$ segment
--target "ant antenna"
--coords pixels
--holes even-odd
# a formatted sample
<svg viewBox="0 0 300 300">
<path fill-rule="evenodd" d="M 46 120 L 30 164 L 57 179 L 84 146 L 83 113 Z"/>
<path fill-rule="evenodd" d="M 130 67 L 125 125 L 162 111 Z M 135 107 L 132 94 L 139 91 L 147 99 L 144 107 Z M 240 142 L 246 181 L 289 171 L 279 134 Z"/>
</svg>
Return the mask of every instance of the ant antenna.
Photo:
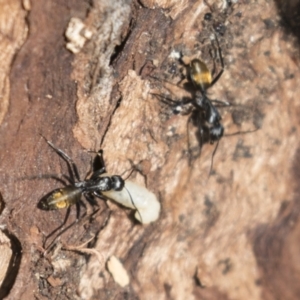
<svg viewBox="0 0 300 300">
<path fill-rule="evenodd" d="M 215 148 L 212 155 L 211 164 L 209 173 L 208 178 L 210 177 L 212 173 L 213 163 L 214 157 L 217 150 L 219 143 L 219 139 L 216 144 Z"/>
</svg>

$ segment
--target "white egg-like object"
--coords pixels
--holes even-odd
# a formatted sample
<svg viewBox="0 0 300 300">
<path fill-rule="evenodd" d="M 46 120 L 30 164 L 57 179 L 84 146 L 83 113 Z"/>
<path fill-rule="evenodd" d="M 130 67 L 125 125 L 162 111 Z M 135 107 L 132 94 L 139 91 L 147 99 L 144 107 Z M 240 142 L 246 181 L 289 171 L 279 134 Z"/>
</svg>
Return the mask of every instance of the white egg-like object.
<svg viewBox="0 0 300 300">
<path fill-rule="evenodd" d="M 121 191 L 116 191 L 112 190 L 108 191 L 101 191 L 101 194 L 110 199 L 126 207 L 137 210 L 135 214 L 135 218 L 143 224 L 148 224 L 157 220 L 159 216 L 160 210 L 160 204 L 155 194 L 151 192 L 146 188 L 126 179 L 124 187 Z"/>
</svg>

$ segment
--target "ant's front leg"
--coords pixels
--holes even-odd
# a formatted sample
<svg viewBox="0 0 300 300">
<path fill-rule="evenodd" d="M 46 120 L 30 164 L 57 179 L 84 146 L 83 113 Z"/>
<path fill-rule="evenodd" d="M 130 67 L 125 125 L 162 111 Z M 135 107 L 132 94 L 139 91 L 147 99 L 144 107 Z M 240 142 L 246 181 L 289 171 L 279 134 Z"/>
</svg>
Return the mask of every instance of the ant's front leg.
<svg viewBox="0 0 300 300">
<path fill-rule="evenodd" d="M 183 106 L 192 102 L 192 99 L 188 97 L 183 97 L 181 101 L 177 101 L 170 98 L 165 95 L 156 94 L 152 93 L 152 95 L 159 99 L 161 102 L 171 107 Z"/>
<path fill-rule="evenodd" d="M 215 104 L 219 107 L 224 107 L 231 106 L 231 104 L 229 102 L 220 100 L 210 100 L 211 102 Z"/>
</svg>

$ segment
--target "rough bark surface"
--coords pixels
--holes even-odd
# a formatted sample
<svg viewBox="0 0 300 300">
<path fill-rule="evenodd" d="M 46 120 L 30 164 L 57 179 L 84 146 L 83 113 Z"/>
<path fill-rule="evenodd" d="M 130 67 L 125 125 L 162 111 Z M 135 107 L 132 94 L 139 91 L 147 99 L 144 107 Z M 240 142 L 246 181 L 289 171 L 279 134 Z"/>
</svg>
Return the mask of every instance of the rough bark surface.
<svg viewBox="0 0 300 300">
<path fill-rule="evenodd" d="M 0 299 L 300 299 L 298 253 L 300 252 L 299 159 L 299 1 L 94 1 L 66 0 L 66 1 L 0 0 L 0 190 L 6 207 L 1 214 L 1 227 L 10 241 L 13 254 L 8 274 L 0 288 Z M 99 210 L 82 219 L 63 234 L 47 254 L 44 248 L 52 242 L 44 239 L 62 224 L 66 211 L 42 211 L 37 208 L 38 201 L 52 190 L 63 185 L 52 177 L 69 175 L 65 162 L 47 144 L 41 134 L 74 159 L 83 179 L 90 172 L 93 154 L 86 151 L 103 149 L 108 172 L 130 177 L 156 194 L 163 208 L 158 222 L 145 226 L 134 221 L 132 212 L 109 201 L 98 201 Z M 182 53 L 187 60 L 197 56 L 206 62 L 210 69 L 220 70 L 218 57 L 214 57 L 215 44 L 210 38 L 218 36 L 226 68 L 221 78 L 209 91 L 210 98 L 228 101 L 229 107 L 219 107 L 226 135 L 221 140 L 214 158 L 212 175 L 208 178 L 214 145 L 203 145 L 201 151 L 195 134 L 197 128 L 189 121 L 189 115 L 179 114 L 166 101 L 178 101 L 191 95 L 185 76 L 186 69 L 173 54 Z M 67 50 L 64 33 L 72 16 L 81 19 L 93 35 L 76 55 Z M 121 288 L 108 271 L 107 261 L 114 256 L 120 260 L 119 274 L 129 274 L 129 284 Z M 77 216 L 74 207 L 67 223 L 72 224 Z"/>
</svg>

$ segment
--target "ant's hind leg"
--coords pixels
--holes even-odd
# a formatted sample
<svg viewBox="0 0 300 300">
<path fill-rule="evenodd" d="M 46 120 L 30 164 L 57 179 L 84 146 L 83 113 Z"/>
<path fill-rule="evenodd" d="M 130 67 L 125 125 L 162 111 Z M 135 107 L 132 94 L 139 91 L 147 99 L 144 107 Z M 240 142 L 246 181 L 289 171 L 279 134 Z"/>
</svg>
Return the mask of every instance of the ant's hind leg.
<svg viewBox="0 0 300 300">
<path fill-rule="evenodd" d="M 85 209 L 86 207 L 86 205 L 81 201 L 77 202 L 76 203 L 76 222 L 78 222 L 80 217 L 80 205 L 82 205 Z"/>
<path fill-rule="evenodd" d="M 99 207 L 99 205 L 97 201 L 96 201 L 94 197 L 87 193 L 85 194 L 84 195 L 87 201 L 93 208 L 95 207 Z M 105 199 L 100 195 L 96 194 L 96 192 L 94 192 L 96 197 L 103 199 Z M 87 210 L 87 207 L 86 208 Z"/>
<path fill-rule="evenodd" d="M 74 174 L 77 181 L 80 181 L 79 173 L 75 163 L 74 162 L 65 152 L 55 146 L 52 142 L 48 141 L 45 137 L 41 135 L 52 149 L 60 156 L 66 161 L 70 175 L 71 178 L 75 183 Z"/>
<path fill-rule="evenodd" d="M 218 148 L 219 142 L 219 140 L 218 140 L 215 148 L 212 154 L 211 163 L 210 169 L 208 177 L 210 177 L 211 173 L 212 175 L 213 167 L 213 163 L 214 157 Z"/>
<path fill-rule="evenodd" d="M 195 110 L 194 113 L 192 113 L 188 119 L 187 124 L 187 140 L 188 152 L 188 156 L 189 166 L 191 167 L 194 160 L 200 157 L 204 141 L 201 123 L 199 123 L 200 121 L 198 117 L 195 113 Z M 190 135 L 189 124 L 192 123 L 197 129 L 196 133 L 197 145 L 192 146 Z"/>
<path fill-rule="evenodd" d="M 43 245 L 44 248 L 48 250 L 46 251 L 50 250 L 54 243 L 58 238 L 64 231 L 64 227 L 67 222 L 68 219 L 70 215 L 70 211 L 71 207 L 68 207 L 63 223 L 57 228 L 53 231 L 47 236 L 46 237 L 44 242 Z M 47 248 L 46 245 L 46 244 L 50 237 L 51 238 L 56 232 L 60 231 L 56 237 L 53 240 Z"/>
</svg>

